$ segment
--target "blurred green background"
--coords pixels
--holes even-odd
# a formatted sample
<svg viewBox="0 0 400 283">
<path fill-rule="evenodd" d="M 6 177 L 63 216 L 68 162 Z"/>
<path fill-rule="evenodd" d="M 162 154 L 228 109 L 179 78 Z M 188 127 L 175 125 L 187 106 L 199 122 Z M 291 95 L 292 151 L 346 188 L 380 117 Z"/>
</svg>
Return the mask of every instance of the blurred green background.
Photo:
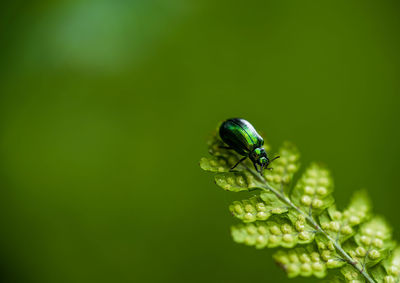
<svg viewBox="0 0 400 283">
<path fill-rule="evenodd" d="M 207 153 L 206 140 L 219 121 L 231 117 L 243 117 L 252 122 L 276 148 L 285 140 L 292 140 L 301 149 L 303 166 L 315 160 L 324 162 L 332 169 L 336 186 L 335 196 L 339 205 L 345 205 L 354 189 L 367 188 L 373 200 L 376 211 L 386 216 L 395 228 L 395 237 L 400 241 L 400 221 L 397 208 L 400 195 L 398 188 L 400 79 L 399 1 L 216 1 L 154 0 L 130 1 L 116 0 L 56 1 L 3 1 L 0 10 L 0 192 L 0 282 L 317 282 L 313 279 L 290 279 L 272 262 L 270 250 L 259 250 L 235 244 L 230 238 L 229 227 L 234 222 L 227 209 L 228 204 L 239 195 L 222 191 L 213 184 L 212 177 L 199 169 L 198 160 Z"/>
</svg>

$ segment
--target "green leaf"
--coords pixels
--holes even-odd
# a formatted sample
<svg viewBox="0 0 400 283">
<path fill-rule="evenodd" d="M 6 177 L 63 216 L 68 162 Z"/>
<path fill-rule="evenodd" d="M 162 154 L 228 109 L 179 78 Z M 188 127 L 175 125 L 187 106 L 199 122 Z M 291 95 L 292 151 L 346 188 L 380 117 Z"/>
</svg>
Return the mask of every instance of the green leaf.
<svg viewBox="0 0 400 283">
<path fill-rule="evenodd" d="M 287 206 L 276 197 L 273 193 L 269 192 L 263 192 L 260 196 L 256 196 L 240 201 L 236 201 L 231 204 L 229 208 L 232 214 L 236 217 L 244 222 L 253 222 L 257 220 L 266 220 L 273 214 L 280 214 L 284 213 L 288 211 Z"/>
<path fill-rule="evenodd" d="M 354 260 L 364 267 L 371 267 L 386 257 L 388 253 L 395 245 L 391 238 L 391 228 L 383 218 L 379 217 L 374 217 L 369 221 L 361 225 L 359 230 L 354 237 L 354 241 L 347 241 L 344 246 L 344 248 Z"/>
<path fill-rule="evenodd" d="M 296 147 L 292 144 L 286 141 L 280 149 L 278 154 L 280 157 L 272 162 L 270 166 L 274 169 L 272 171 L 266 170 L 264 171 L 265 177 L 269 185 L 278 190 L 287 193 L 290 186 L 291 181 L 293 180 L 293 176 L 298 170 L 300 166 L 299 159 L 299 153 Z M 269 157 L 273 159 L 273 156 Z"/>
<path fill-rule="evenodd" d="M 246 171 L 242 171 L 240 172 L 232 172 L 222 173 L 216 174 L 214 178 L 217 185 L 223 189 L 229 191 L 237 192 L 242 191 L 247 191 L 256 189 L 262 187 L 262 184 L 258 182 L 250 172 Z"/>
<path fill-rule="evenodd" d="M 393 252 L 389 259 L 385 260 L 383 263 L 383 265 L 388 275 L 394 277 L 398 283 L 400 280 L 400 247 L 397 247 Z"/>
<path fill-rule="evenodd" d="M 365 282 L 365 281 L 362 275 L 358 272 L 350 265 L 345 265 L 345 266 L 340 269 L 342 270 L 340 270 L 346 281 L 346 282 L 357 283 L 361 283 Z"/>
<path fill-rule="evenodd" d="M 333 206 L 323 213 L 319 218 L 321 227 L 334 239 L 339 242 L 343 242 L 355 234 L 356 230 L 355 229 L 356 226 L 366 221 L 370 216 L 370 212 L 371 206 L 370 201 L 365 192 L 361 191 L 354 194 L 350 203 L 347 209 L 342 212 L 338 210 Z"/>
<path fill-rule="evenodd" d="M 234 151 L 223 148 L 225 145 L 216 132 L 208 141 L 208 149 L 209 153 L 213 156 L 221 156 L 228 157 L 234 155 L 235 155 Z"/>
<path fill-rule="evenodd" d="M 311 226 L 309 224 L 303 215 L 292 209 L 290 209 L 288 214 L 287 215 L 291 222 L 294 228 L 298 233 L 298 243 L 300 244 L 304 244 L 309 243 L 313 240 L 316 233 L 316 230 Z"/>
<path fill-rule="evenodd" d="M 256 179 L 254 174 L 258 174 L 247 169 L 253 166 L 249 160 L 243 161 L 237 170 L 231 171 L 231 169 L 242 157 L 233 150 L 231 150 L 224 148 L 225 145 L 218 135 L 214 135 L 208 142 L 210 157 L 203 157 L 200 161 L 200 166 L 203 170 L 217 173 L 214 178 L 216 184 L 225 190 L 237 192 L 242 191 L 247 191 L 258 188 L 263 185 Z"/>
<path fill-rule="evenodd" d="M 400 282 L 400 247 L 397 247 L 390 256 L 379 265 L 371 271 L 371 273 L 375 280 L 379 282 Z"/>
<path fill-rule="evenodd" d="M 229 171 L 231 167 L 227 160 L 227 158 L 220 156 L 218 157 L 211 157 L 207 158 L 205 157 L 201 158 L 200 162 L 200 166 L 203 170 L 213 172 L 229 172 Z"/>
<path fill-rule="evenodd" d="M 333 275 L 329 275 L 329 276 L 321 281 L 321 283 L 342 283 L 344 282 L 343 277 L 344 276 Z"/>
<path fill-rule="evenodd" d="M 208 146 L 209 152 L 211 156 L 209 157 L 205 157 L 201 158 L 200 162 L 200 166 L 203 170 L 207 171 L 216 172 L 229 172 L 230 170 L 242 157 L 233 150 L 223 148 L 227 146 L 223 142 L 218 135 L 213 135 L 208 142 Z M 251 165 L 252 164 L 248 161 L 244 163 L 247 165 Z"/>
<path fill-rule="evenodd" d="M 317 244 L 318 249 L 322 259 L 323 259 L 327 266 L 327 268 L 332 269 L 340 267 L 346 264 L 346 262 L 337 254 L 336 249 L 333 242 L 329 240 L 324 236 L 320 234 L 318 235 L 317 235 L 315 239 Z"/>
<path fill-rule="evenodd" d="M 313 215 L 318 215 L 325 209 L 333 204 L 334 200 L 331 194 L 333 191 L 333 181 L 328 170 L 323 167 L 319 165 L 314 163 L 308 168 L 297 183 L 291 195 L 292 201 L 303 211 L 308 214 Z"/>
<path fill-rule="evenodd" d="M 387 274 L 387 273 L 384 268 L 381 264 L 378 264 L 370 270 L 371 275 L 374 279 L 374 280 L 378 282 L 399 282 L 394 278 L 390 278 L 385 276 L 389 276 Z M 385 281 L 385 277 L 388 279 Z"/>
<path fill-rule="evenodd" d="M 225 146 L 217 134 L 209 142 L 210 157 L 200 159 L 200 168 L 214 173 L 215 183 L 224 190 L 236 192 L 255 191 L 255 195 L 247 199 L 233 202 L 229 208 L 232 214 L 243 223 L 231 227 L 231 231 L 234 241 L 259 248 L 285 247 L 274 255 L 276 262 L 287 272 L 289 277 L 308 276 L 325 277 L 327 269 L 336 269 L 336 274 L 344 277 L 330 277 L 329 282 L 340 282 L 340 278 L 353 283 L 366 281 L 369 272 L 377 282 L 400 283 L 400 248 L 391 253 L 395 245 L 391 238 L 391 230 L 388 224 L 380 217 L 371 218 L 371 204 L 365 193 L 361 192 L 355 194 L 345 211 L 340 211 L 334 206 L 333 191 L 333 182 L 329 171 L 321 165 L 312 164 L 299 179 L 288 197 L 293 181 L 293 176 L 299 168 L 299 153 L 293 145 L 286 143 L 281 147 L 278 154 L 282 157 L 272 162 L 273 171 L 265 171 L 263 177 L 256 173 L 249 158 L 243 162 L 234 171 L 230 170 L 242 157 L 234 151 L 223 148 Z M 270 154 L 270 158 L 274 157 L 266 145 L 266 149 Z"/>
<path fill-rule="evenodd" d="M 294 249 L 288 250 L 280 250 L 273 255 L 274 259 L 279 266 L 287 273 L 289 278 L 300 276 L 308 277 L 313 275 L 319 278 L 323 278 L 326 274 L 326 264 L 321 258 L 315 246 L 311 244 L 304 247 L 299 247 Z"/>
<path fill-rule="evenodd" d="M 298 243 L 308 243 L 313 241 L 314 233 L 305 230 L 305 219 L 303 225 L 295 225 L 286 217 L 277 215 L 266 221 L 258 221 L 251 223 L 234 225 L 231 230 L 234 241 L 259 248 L 269 247 L 269 248 L 281 246 L 289 248 L 294 246 Z"/>
</svg>

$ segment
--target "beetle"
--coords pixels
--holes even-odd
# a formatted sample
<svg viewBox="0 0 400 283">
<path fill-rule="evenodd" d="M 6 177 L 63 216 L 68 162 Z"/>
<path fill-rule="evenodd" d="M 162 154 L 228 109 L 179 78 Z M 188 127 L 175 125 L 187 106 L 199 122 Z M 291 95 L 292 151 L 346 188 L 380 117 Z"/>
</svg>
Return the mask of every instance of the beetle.
<svg viewBox="0 0 400 283">
<path fill-rule="evenodd" d="M 222 123 L 219 129 L 219 134 L 224 143 L 228 145 L 221 148 L 231 149 L 243 156 L 231 169 L 232 170 L 242 162 L 248 158 L 251 160 L 257 172 L 263 176 L 263 169 L 273 170 L 267 166 L 274 160 L 281 156 L 277 156 L 270 160 L 268 157 L 267 153 L 263 147 L 264 143 L 263 139 L 249 122 L 240 118 L 234 118 L 226 120 Z"/>
</svg>

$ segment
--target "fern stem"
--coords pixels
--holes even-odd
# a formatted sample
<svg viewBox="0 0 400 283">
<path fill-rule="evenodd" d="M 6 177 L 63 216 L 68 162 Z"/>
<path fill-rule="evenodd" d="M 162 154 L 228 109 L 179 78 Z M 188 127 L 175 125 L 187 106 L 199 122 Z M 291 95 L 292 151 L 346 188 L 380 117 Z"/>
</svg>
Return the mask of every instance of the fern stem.
<svg viewBox="0 0 400 283">
<path fill-rule="evenodd" d="M 358 266 L 357 262 L 353 260 L 349 254 L 342 248 L 340 242 L 335 240 L 326 232 L 322 229 L 313 217 L 304 212 L 299 208 L 287 197 L 281 192 L 280 192 L 269 185 L 264 177 L 262 177 L 258 174 L 246 166 L 247 171 L 248 170 L 258 179 L 266 185 L 262 189 L 269 191 L 273 193 L 282 201 L 292 208 L 296 210 L 299 214 L 303 215 L 312 226 L 319 232 L 324 235 L 327 239 L 333 243 L 338 253 L 342 258 L 362 275 L 368 283 L 376 283 L 368 273 L 362 266 Z"/>
</svg>

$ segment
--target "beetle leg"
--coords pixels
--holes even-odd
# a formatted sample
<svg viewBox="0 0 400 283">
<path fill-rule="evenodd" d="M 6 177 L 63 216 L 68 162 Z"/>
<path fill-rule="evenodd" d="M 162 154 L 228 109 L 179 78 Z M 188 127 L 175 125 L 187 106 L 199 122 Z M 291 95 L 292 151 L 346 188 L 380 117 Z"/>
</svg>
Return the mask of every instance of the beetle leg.
<svg viewBox="0 0 400 283">
<path fill-rule="evenodd" d="M 253 163 L 254 167 L 257 172 L 260 173 L 261 173 L 261 170 L 259 170 L 256 163 L 254 161 Z"/>
<path fill-rule="evenodd" d="M 228 149 L 229 150 L 234 148 L 227 146 L 219 146 L 219 148 L 224 149 Z"/>
<path fill-rule="evenodd" d="M 248 157 L 246 156 L 244 157 L 237 162 L 230 170 L 232 170 L 238 165 L 242 162 Z"/>
</svg>

